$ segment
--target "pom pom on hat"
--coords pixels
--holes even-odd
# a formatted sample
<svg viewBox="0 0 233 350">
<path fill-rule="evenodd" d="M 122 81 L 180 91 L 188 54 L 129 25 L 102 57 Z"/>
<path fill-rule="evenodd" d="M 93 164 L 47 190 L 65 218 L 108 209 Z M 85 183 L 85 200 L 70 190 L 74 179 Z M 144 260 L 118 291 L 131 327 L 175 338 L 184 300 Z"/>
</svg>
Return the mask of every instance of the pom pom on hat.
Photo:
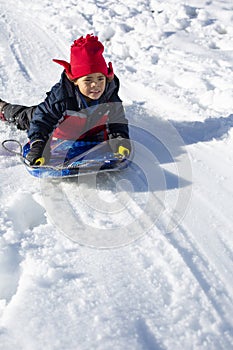
<svg viewBox="0 0 233 350">
<path fill-rule="evenodd" d="M 101 73 L 105 75 L 108 79 L 113 79 L 114 74 L 111 62 L 107 65 L 105 60 L 103 56 L 104 47 L 102 43 L 98 41 L 98 37 L 91 34 L 87 34 L 85 38 L 82 36 L 78 39 L 74 41 L 73 45 L 71 46 L 70 59 L 70 63 L 62 60 L 53 59 L 53 61 L 63 66 L 67 75 L 71 80 L 76 79 L 89 74 L 96 73 Z"/>
</svg>

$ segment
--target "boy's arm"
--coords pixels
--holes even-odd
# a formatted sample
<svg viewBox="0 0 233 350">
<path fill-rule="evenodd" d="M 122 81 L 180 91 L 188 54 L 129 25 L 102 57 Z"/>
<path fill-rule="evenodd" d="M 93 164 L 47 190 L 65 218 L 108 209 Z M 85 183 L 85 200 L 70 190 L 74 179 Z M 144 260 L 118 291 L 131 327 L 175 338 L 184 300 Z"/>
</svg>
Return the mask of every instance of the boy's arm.
<svg viewBox="0 0 233 350">
<path fill-rule="evenodd" d="M 30 150 L 27 155 L 26 158 L 29 164 L 32 165 L 36 164 L 41 166 L 45 162 L 47 162 L 50 156 L 50 149 L 48 139 L 60 120 L 63 118 L 64 103 L 53 103 L 54 100 L 51 96 L 50 92 L 45 100 L 45 101 L 38 105 L 31 121 L 28 133 L 28 136 L 30 140 Z"/>
<path fill-rule="evenodd" d="M 128 121 L 125 116 L 125 114 L 123 106 L 121 102 L 114 102 L 112 108 L 113 110 L 111 111 L 109 119 L 109 142 L 111 149 L 112 147 L 113 152 L 119 154 L 123 156 L 129 156 L 132 149 L 131 143 L 129 138 L 129 134 Z"/>
<path fill-rule="evenodd" d="M 39 104 L 36 109 L 29 127 L 28 136 L 31 141 L 35 140 L 40 139 L 47 141 L 50 135 L 53 131 L 59 122 L 63 117 L 63 109 L 61 103 L 52 103 L 49 97 L 47 97 L 44 102 Z"/>
<path fill-rule="evenodd" d="M 125 115 L 125 112 L 123 107 L 122 102 L 112 102 L 111 105 L 111 109 L 109 115 L 109 122 L 108 126 L 109 132 L 109 138 L 114 138 L 114 135 L 119 134 L 123 137 L 128 139 L 129 137 L 128 121 Z"/>
</svg>

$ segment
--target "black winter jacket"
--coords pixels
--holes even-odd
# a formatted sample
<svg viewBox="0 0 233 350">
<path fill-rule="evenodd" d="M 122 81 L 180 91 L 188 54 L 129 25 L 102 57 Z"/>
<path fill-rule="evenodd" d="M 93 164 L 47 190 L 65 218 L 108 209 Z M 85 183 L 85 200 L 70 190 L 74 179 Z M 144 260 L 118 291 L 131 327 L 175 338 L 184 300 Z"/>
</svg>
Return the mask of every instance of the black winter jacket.
<svg viewBox="0 0 233 350">
<path fill-rule="evenodd" d="M 94 106 L 88 106 L 85 100 L 77 87 L 67 77 L 63 71 L 60 81 L 52 87 L 51 91 L 47 93 L 46 99 L 38 105 L 33 116 L 28 133 L 28 137 L 32 141 L 39 139 L 47 140 L 51 134 L 55 137 L 65 139 L 93 139 L 97 136 L 106 139 L 121 136 L 125 138 L 129 138 L 128 123 L 124 111 L 121 100 L 118 95 L 119 87 L 119 79 L 115 76 L 113 81 L 106 83 L 105 91 L 98 101 L 98 104 Z"/>
</svg>

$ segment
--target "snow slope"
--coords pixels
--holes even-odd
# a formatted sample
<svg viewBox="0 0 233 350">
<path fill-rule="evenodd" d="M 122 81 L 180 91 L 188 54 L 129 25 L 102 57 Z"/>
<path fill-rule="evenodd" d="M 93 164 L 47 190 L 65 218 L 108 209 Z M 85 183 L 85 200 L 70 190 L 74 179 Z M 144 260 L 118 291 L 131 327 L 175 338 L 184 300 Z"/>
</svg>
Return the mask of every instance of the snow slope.
<svg viewBox="0 0 233 350">
<path fill-rule="evenodd" d="M 233 247 L 232 231 L 233 169 L 233 68 L 233 6 L 231 0 L 197 1 L 112 0 L 49 1 L 0 0 L 0 97 L 11 102 L 31 105 L 41 101 L 50 87 L 60 79 L 61 68 L 52 62 L 52 58 L 69 59 L 69 46 L 78 36 L 93 32 L 105 43 L 105 59 L 113 61 L 114 68 L 121 81 L 121 94 L 130 124 L 131 135 L 136 145 L 136 154 L 133 166 L 121 174 L 96 176 L 60 182 L 42 181 L 30 176 L 16 158 L 0 148 L 0 348 L 4 350 L 59 350 L 114 349 L 119 350 L 229 349 L 233 349 L 233 271 L 232 267 Z M 13 137 L 23 143 L 28 139 L 26 134 L 2 123 L 0 127 L 0 141 Z"/>
</svg>

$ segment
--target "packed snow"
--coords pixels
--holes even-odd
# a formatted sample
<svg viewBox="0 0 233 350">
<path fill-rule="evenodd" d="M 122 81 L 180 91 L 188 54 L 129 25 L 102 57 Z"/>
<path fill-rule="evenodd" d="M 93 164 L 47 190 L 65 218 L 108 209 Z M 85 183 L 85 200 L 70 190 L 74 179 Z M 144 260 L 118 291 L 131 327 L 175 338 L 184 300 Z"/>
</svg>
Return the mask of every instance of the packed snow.
<svg viewBox="0 0 233 350">
<path fill-rule="evenodd" d="M 123 100 L 130 127 L 131 136 L 135 143 L 135 158 L 133 164 L 120 174 L 102 174 L 61 181 L 40 180 L 31 176 L 17 158 L 0 147 L 0 349 L 5 350 L 106 350 L 173 350 L 188 349 L 229 350 L 233 348 L 233 246 L 232 229 L 233 174 L 233 5 L 231 0 L 204 1 L 200 0 L 123 0 L 38 1 L 28 0 L 0 0 L 0 98 L 10 102 L 28 105 L 37 104 L 45 98 L 45 93 L 60 79 L 61 67 L 52 62 L 53 58 L 69 60 L 70 44 L 80 36 L 93 32 L 105 44 L 105 60 L 112 61 L 115 72 L 121 81 L 120 96 Z M 27 142 L 27 134 L 1 122 L 0 129 L 0 141 L 14 138 L 23 144 Z"/>
</svg>

